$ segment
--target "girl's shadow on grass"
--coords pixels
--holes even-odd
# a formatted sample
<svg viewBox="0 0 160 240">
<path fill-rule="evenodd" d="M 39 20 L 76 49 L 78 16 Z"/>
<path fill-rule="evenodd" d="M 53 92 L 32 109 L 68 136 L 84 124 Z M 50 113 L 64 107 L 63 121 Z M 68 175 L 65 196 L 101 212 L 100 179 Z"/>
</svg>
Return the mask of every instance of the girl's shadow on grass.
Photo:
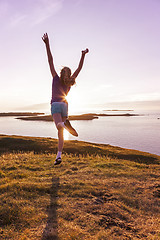
<svg viewBox="0 0 160 240">
<path fill-rule="evenodd" d="M 57 218 L 57 204 L 58 194 L 57 194 L 59 186 L 59 178 L 57 177 L 53 177 L 52 180 L 52 185 L 50 191 L 50 207 L 49 205 L 47 210 L 48 214 L 48 217 L 46 226 L 43 232 L 42 239 L 43 240 L 58 240 L 58 234 L 57 227 L 58 229 Z"/>
</svg>

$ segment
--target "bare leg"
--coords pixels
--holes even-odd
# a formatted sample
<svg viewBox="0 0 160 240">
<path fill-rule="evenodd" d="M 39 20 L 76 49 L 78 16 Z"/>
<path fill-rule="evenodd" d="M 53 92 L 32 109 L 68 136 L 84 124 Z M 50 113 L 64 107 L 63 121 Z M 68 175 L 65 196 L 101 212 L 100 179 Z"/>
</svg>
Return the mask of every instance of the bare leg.
<svg viewBox="0 0 160 240">
<path fill-rule="evenodd" d="M 59 126 L 58 127 L 58 140 L 59 138 L 58 145 L 58 151 L 62 152 L 64 144 L 63 128 Z M 62 119 L 61 123 L 63 120 L 63 123 L 66 119 L 67 118 L 62 118 Z"/>
<path fill-rule="evenodd" d="M 62 152 L 64 143 L 63 132 L 63 127 L 60 127 L 62 126 L 57 124 L 63 121 L 60 113 L 56 113 L 54 114 L 53 115 L 53 119 L 57 128 L 58 132 L 58 151 L 61 152 Z"/>
<path fill-rule="evenodd" d="M 58 130 L 58 151 L 61 152 L 62 152 L 64 143 L 63 130 L 63 128 L 62 128 Z"/>
</svg>

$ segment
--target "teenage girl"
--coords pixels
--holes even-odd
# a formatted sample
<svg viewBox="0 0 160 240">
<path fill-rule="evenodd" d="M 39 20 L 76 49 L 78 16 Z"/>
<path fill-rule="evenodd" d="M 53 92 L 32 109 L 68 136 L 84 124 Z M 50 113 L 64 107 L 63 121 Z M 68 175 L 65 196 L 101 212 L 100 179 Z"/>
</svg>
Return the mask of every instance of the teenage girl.
<svg viewBox="0 0 160 240">
<path fill-rule="evenodd" d="M 68 119 L 68 103 L 65 97 L 66 97 L 71 87 L 75 84 L 75 80 L 79 73 L 82 68 L 85 56 L 89 51 L 88 49 L 82 51 L 82 53 L 80 61 L 77 69 L 72 75 L 70 68 L 66 67 L 63 68 L 60 73 L 60 78 L 57 74 L 54 67 L 52 54 L 51 53 L 48 35 L 45 33 L 42 38 L 45 44 L 47 53 L 50 70 L 53 78 L 52 85 L 52 90 L 51 109 L 51 113 L 57 129 L 58 131 L 58 151 L 54 165 L 60 164 L 62 160 L 61 161 L 61 156 L 64 144 L 63 131 L 64 128 L 68 130 L 72 135 L 77 136 L 78 136 L 78 134 L 74 128 L 71 125 Z"/>
</svg>

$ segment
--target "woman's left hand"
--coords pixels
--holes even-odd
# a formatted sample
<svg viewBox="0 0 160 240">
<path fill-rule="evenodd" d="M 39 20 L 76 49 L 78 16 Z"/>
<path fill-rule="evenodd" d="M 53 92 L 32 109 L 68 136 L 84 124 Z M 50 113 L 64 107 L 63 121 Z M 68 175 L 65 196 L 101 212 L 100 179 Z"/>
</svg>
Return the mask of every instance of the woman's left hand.
<svg viewBox="0 0 160 240">
<path fill-rule="evenodd" d="M 84 55 L 89 52 L 89 49 L 87 47 L 86 50 L 82 50 L 82 54 L 84 54 Z"/>
</svg>

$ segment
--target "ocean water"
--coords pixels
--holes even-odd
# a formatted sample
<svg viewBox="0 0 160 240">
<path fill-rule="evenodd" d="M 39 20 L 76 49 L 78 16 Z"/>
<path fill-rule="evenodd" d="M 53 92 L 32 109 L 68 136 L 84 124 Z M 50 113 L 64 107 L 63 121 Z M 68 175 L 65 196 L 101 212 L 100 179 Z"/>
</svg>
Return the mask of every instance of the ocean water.
<svg viewBox="0 0 160 240">
<path fill-rule="evenodd" d="M 79 134 L 78 138 L 71 136 L 65 129 L 64 136 L 65 140 L 77 140 L 90 142 L 97 143 L 110 144 L 110 145 L 122 147 L 130 149 L 134 149 L 155 154 L 160 155 L 160 112 L 149 112 L 128 112 L 131 113 L 138 113 L 142 115 L 138 116 L 132 116 L 128 117 L 124 116 L 110 116 L 100 117 L 96 119 L 88 121 L 72 121 L 71 123 L 76 130 Z M 0 117 L 0 134 L 15 135 L 31 136 L 42 137 L 48 137 L 57 138 L 57 131 L 53 122 L 33 121 L 25 121 L 19 120 L 14 117 Z M 114 113 L 112 112 L 106 112 L 106 111 L 102 113 Z M 114 112 L 117 113 L 125 113 L 123 112 Z"/>
</svg>

